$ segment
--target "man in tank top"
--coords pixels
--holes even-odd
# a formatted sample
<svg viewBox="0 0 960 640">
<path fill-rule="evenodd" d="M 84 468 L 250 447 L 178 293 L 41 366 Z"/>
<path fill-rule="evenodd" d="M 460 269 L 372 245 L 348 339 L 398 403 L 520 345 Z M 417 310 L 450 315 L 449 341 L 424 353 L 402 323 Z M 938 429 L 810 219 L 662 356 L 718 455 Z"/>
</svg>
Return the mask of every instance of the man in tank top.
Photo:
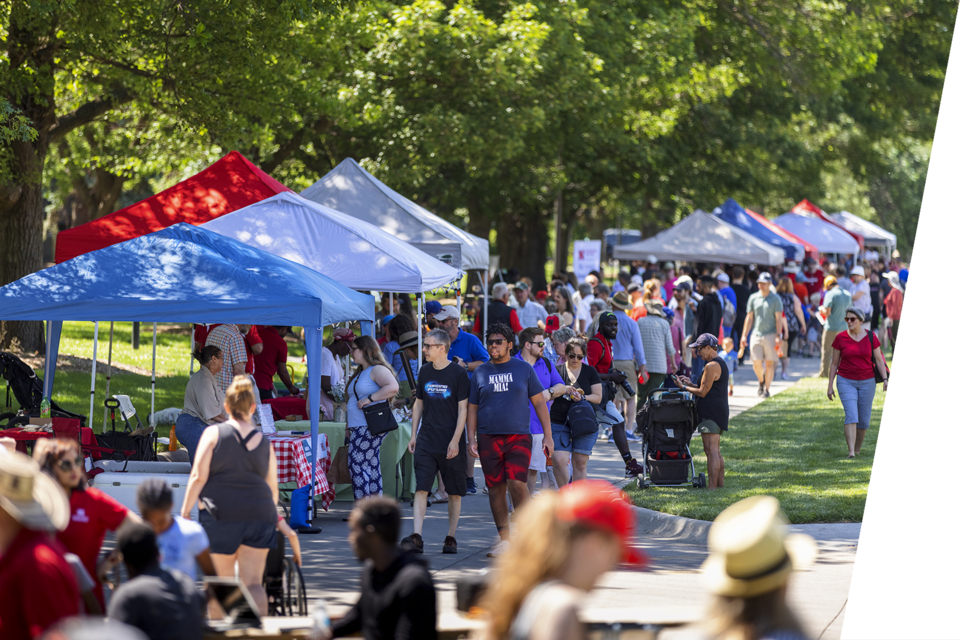
<svg viewBox="0 0 960 640">
<path fill-rule="evenodd" d="M 692 385 L 690 379 L 685 376 L 673 376 L 680 388 L 697 396 L 697 411 L 700 421 L 697 430 L 701 435 L 707 460 L 708 489 L 713 490 L 724 486 L 724 461 L 720 453 L 719 445 L 721 432 L 728 430 L 729 410 L 727 390 L 729 374 L 726 364 L 718 354 L 719 344 L 717 338 L 711 334 L 701 334 L 691 346 L 691 350 L 706 363 L 696 387 Z"/>
</svg>

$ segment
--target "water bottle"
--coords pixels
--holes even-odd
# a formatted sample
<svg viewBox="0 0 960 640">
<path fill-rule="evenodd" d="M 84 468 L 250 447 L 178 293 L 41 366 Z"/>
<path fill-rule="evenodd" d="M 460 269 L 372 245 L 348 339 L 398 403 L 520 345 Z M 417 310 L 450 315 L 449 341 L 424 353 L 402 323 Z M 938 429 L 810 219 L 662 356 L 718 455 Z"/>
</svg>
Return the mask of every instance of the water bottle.
<svg viewBox="0 0 960 640">
<path fill-rule="evenodd" d="M 44 396 L 41 402 L 40 409 L 40 417 L 45 419 L 50 418 L 51 414 L 51 405 L 48 397 Z"/>
<path fill-rule="evenodd" d="M 320 599 L 315 606 L 310 616 L 313 621 L 313 625 L 309 638 L 325 640 L 331 636 L 331 624 L 324 600 Z"/>
</svg>

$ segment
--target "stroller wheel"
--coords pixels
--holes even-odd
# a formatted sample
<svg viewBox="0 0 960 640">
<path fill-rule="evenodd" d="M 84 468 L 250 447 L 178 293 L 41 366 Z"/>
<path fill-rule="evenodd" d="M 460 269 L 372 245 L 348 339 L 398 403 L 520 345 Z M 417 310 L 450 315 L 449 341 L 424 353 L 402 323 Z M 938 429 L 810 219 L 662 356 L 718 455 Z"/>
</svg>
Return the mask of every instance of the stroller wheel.
<svg viewBox="0 0 960 640">
<path fill-rule="evenodd" d="M 647 484 L 643 476 L 639 476 L 637 479 L 637 485 L 639 489 L 645 489 L 647 488 Z"/>
<path fill-rule="evenodd" d="M 707 483 L 705 474 L 701 472 L 698 476 L 698 484 L 699 488 L 705 488 L 707 487 Z"/>
</svg>

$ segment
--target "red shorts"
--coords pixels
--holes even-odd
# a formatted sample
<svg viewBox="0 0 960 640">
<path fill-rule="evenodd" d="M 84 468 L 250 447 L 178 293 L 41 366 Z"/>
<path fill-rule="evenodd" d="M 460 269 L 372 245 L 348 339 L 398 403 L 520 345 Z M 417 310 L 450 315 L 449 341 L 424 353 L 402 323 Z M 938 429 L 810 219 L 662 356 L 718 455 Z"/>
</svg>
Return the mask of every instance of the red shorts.
<svg viewBox="0 0 960 640">
<path fill-rule="evenodd" d="M 515 480 L 523 482 L 527 482 L 527 473 L 531 458 L 532 436 L 528 434 L 519 435 L 492 435 L 478 434 L 478 453 L 486 484 L 491 487 L 505 483 L 507 479 Z"/>
</svg>

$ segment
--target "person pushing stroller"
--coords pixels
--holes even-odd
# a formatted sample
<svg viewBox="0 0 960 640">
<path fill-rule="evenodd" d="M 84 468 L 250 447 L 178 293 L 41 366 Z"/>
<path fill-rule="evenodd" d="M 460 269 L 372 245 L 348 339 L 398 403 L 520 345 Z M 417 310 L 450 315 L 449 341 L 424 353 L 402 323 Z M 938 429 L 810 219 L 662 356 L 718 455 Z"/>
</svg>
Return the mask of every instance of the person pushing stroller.
<svg viewBox="0 0 960 640">
<path fill-rule="evenodd" d="M 683 376 L 672 376 L 681 389 L 697 396 L 697 411 L 700 421 L 697 428 L 702 437 L 703 445 L 707 459 L 708 489 L 713 490 L 724 486 L 724 462 L 719 449 L 720 433 L 728 430 L 729 404 L 727 393 L 729 371 L 723 358 L 718 355 L 719 343 L 714 335 L 705 333 L 700 335 L 690 347 L 693 353 L 699 357 L 706 363 L 696 386 L 692 385 L 690 378 Z"/>
</svg>

